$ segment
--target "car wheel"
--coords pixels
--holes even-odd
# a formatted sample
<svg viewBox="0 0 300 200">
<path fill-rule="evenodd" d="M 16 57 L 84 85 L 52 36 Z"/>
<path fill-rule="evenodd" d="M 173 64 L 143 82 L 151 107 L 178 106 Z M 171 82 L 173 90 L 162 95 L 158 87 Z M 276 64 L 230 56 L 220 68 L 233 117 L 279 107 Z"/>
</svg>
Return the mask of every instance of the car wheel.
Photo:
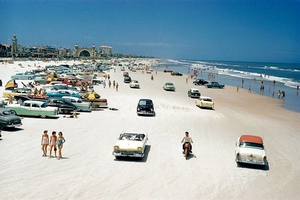
<svg viewBox="0 0 300 200">
<path fill-rule="evenodd" d="M 32 77 L 28 77 L 28 80 L 32 80 Z"/>
<path fill-rule="evenodd" d="M 46 118 L 46 115 L 40 115 L 41 118 Z"/>
<path fill-rule="evenodd" d="M 116 161 L 117 160 L 120 159 L 120 156 L 115 156 Z"/>
</svg>

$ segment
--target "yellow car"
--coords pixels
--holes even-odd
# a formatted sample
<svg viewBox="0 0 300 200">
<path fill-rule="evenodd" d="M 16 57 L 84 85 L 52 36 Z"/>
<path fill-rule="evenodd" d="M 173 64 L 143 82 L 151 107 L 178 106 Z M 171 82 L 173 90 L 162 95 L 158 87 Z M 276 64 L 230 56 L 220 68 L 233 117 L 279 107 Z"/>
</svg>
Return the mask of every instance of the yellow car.
<svg viewBox="0 0 300 200">
<path fill-rule="evenodd" d="M 214 109 L 214 103 L 210 97 L 200 96 L 199 99 L 197 99 L 195 103 L 197 104 L 195 105 L 201 108 L 209 108 Z"/>
<path fill-rule="evenodd" d="M 4 98 L 8 98 L 10 94 L 13 98 L 14 96 L 23 95 L 27 95 L 31 93 L 33 91 L 29 88 L 16 88 L 12 90 L 6 90 L 3 92 L 3 96 Z"/>
</svg>

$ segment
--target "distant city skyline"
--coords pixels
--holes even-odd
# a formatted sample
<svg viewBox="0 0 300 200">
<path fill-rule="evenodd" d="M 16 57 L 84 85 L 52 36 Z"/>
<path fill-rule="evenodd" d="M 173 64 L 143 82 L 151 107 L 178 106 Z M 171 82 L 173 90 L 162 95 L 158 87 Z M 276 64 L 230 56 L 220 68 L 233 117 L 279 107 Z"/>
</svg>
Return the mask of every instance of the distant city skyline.
<svg viewBox="0 0 300 200">
<path fill-rule="evenodd" d="M 300 62 L 300 0 L 249 1 L 209 0 L 204 1 L 200 0 L 151 0 L 104 0 L 100 1 L 92 0 L 81 1 L 77 0 L 54 1 L 38 0 L 0 0 L 1 10 L 0 14 L 2 31 L 0 37 L 0 44 L 11 44 L 13 35 L 17 34 L 18 44 L 25 46 L 34 46 L 47 45 L 58 48 L 68 48 L 73 49 L 76 43 L 81 47 L 101 46 L 105 45 L 113 47 L 115 53 L 131 54 L 170 59 L 224 60 L 231 61 L 278 62 Z"/>
</svg>

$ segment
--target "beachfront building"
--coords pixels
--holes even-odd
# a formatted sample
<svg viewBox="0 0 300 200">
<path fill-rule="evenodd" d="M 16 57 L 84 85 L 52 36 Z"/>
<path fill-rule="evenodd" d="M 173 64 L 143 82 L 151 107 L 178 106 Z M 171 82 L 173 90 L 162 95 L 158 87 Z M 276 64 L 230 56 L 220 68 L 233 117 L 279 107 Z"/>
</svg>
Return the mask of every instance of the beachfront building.
<svg viewBox="0 0 300 200">
<path fill-rule="evenodd" d="M 73 57 L 84 57 L 95 58 L 97 57 L 97 53 L 94 44 L 91 48 L 85 47 L 79 47 L 76 43 L 75 48 L 75 49 L 73 53 Z"/>
<path fill-rule="evenodd" d="M 99 48 L 100 52 L 100 56 L 103 57 L 111 57 L 113 53 L 113 51 L 112 47 L 108 46 L 100 46 Z"/>
</svg>

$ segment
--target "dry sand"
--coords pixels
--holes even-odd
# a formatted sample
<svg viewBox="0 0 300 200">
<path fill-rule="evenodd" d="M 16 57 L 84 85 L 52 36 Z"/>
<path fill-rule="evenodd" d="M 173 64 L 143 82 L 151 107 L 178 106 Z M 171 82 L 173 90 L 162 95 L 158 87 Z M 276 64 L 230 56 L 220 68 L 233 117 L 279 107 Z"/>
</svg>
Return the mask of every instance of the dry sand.
<svg viewBox="0 0 300 200">
<path fill-rule="evenodd" d="M 110 72 L 111 79 L 119 83 L 119 91 L 95 85 L 95 90 L 108 99 L 109 107 L 119 108 L 116 112 L 107 109 L 80 114 L 78 119 L 66 119 L 61 116 L 57 119 L 23 118 L 23 126 L 14 130 L 2 131 L 3 139 L 0 143 L 0 199 L 142 199 L 299 199 L 300 177 L 300 114 L 280 108 L 281 100 L 273 99 L 254 94 L 242 89 L 236 92 L 236 88 L 226 86 L 224 90 L 206 88 L 202 86 L 193 86 L 192 80 L 185 84 L 186 76 L 176 77 L 160 72 L 154 75 L 154 80 L 150 81 L 150 75 L 139 71 L 130 73 L 131 77 L 139 81 L 142 89 L 131 89 L 128 84 L 123 83 L 122 73 L 118 67 L 116 73 Z M 265 142 L 269 164 L 269 170 L 252 167 L 238 168 L 234 160 L 235 140 L 242 134 L 252 134 L 262 136 Z M 122 131 L 147 132 L 149 137 L 145 158 L 141 161 L 130 159 L 115 160 L 112 150 L 117 137 Z M 40 142 L 42 133 L 45 129 L 51 131 L 62 131 L 66 140 L 63 149 L 63 160 L 42 157 Z M 199 88 L 202 95 L 213 97 L 215 104 L 215 110 L 201 109 L 195 106 L 195 99 L 187 98 L 187 90 L 192 87 Z M 150 98 L 155 102 L 156 117 L 141 117 L 136 115 L 136 106 L 139 98 Z M 193 148 L 194 157 L 186 161 L 183 156 L 180 143 L 185 131 L 189 131 L 194 141 Z M 11 74 L 30 68 L 22 68 L 16 64 L 0 65 L 0 77 L 5 85 Z M 176 92 L 167 92 L 162 89 L 163 84 L 168 81 L 173 82 L 176 87 Z M 30 64 L 22 62 L 24 67 Z M 5 88 L 0 88 L 1 95 Z M 50 63 L 38 63 L 44 65 Z"/>
</svg>

